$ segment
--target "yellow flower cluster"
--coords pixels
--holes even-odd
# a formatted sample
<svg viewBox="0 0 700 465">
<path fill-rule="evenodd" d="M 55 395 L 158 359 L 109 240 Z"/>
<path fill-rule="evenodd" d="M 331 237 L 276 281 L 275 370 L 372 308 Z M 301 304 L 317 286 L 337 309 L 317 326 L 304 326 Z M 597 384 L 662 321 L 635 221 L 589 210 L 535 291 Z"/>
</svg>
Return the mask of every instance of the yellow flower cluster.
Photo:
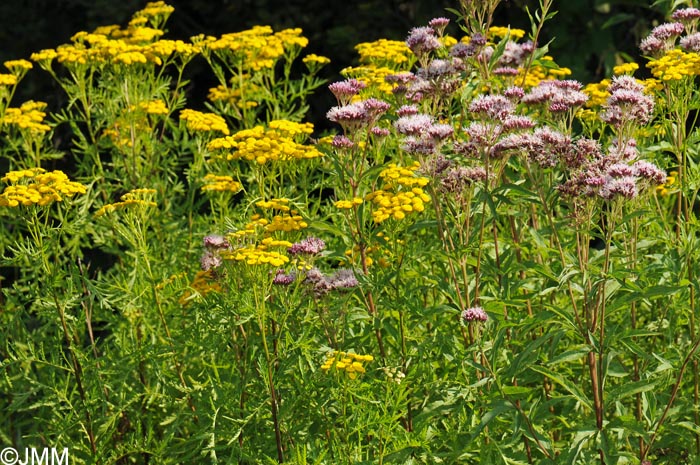
<svg viewBox="0 0 700 465">
<path fill-rule="evenodd" d="M 296 210 L 292 210 L 289 206 L 289 199 L 283 198 L 274 198 L 268 201 L 258 201 L 256 204 L 259 208 L 267 210 L 276 210 L 286 213 L 283 215 L 274 215 L 270 221 L 263 218 L 255 218 L 259 225 L 263 226 L 265 233 L 269 234 L 278 231 L 282 231 L 286 232 L 297 231 L 308 227 L 308 223 L 300 216 Z"/>
<path fill-rule="evenodd" d="M 217 131 L 227 135 L 229 134 L 229 130 L 225 120 L 220 116 L 213 113 L 205 113 L 189 109 L 185 109 L 180 112 L 180 119 L 186 121 L 186 127 L 192 131 L 203 131 L 201 132 Z"/>
<path fill-rule="evenodd" d="M 403 167 L 399 166 L 394 163 L 389 164 L 388 167 L 380 172 L 379 177 L 382 178 L 385 186 L 394 187 L 398 185 L 409 187 L 414 186 L 418 186 L 423 187 L 428 184 L 428 178 L 416 176 L 415 172 L 420 166 L 419 162 L 414 162 L 410 167 Z"/>
<path fill-rule="evenodd" d="M 654 77 L 663 81 L 680 80 L 688 76 L 695 76 L 700 74 L 700 55 L 694 52 L 685 52 L 679 49 L 668 50 L 661 58 L 650 60 L 646 65 L 651 71 Z"/>
<path fill-rule="evenodd" d="M 438 39 L 440 43 L 443 47 L 449 48 L 458 43 L 459 41 L 455 38 L 449 35 L 444 35 Z"/>
<path fill-rule="evenodd" d="M 163 64 L 163 60 L 175 54 L 188 58 L 197 52 L 192 45 L 179 40 L 162 40 L 150 43 L 157 35 L 154 29 L 146 28 L 135 28 L 128 32 L 129 36 L 118 39 L 111 39 L 106 36 L 93 33 L 75 37 L 78 42 L 59 46 L 55 51 L 57 60 L 64 64 L 82 64 L 92 63 L 100 65 L 108 63 L 128 65 L 152 63 L 159 65 Z M 40 63 L 50 61 L 51 54 L 46 50 L 32 55 L 32 59 Z"/>
<path fill-rule="evenodd" d="M 314 72 L 318 70 L 322 67 L 330 63 L 331 61 L 330 59 L 324 56 L 320 56 L 315 54 L 310 54 L 305 56 L 301 61 L 306 65 L 308 69 Z"/>
<path fill-rule="evenodd" d="M 585 107 L 590 108 L 600 107 L 605 104 L 610 95 L 608 88 L 611 83 L 611 79 L 604 79 L 597 83 L 589 83 L 583 87 L 582 91 L 588 95 L 589 99 L 585 104 Z M 663 85 L 656 79 L 651 78 L 643 80 L 636 79 L 636 82 L 644 86 L 644 92 L 652 96 L 655 91 L 663 89 Z"/>
<path fill-rule="evenodd" d="M 279 231 L 289 232 L 296 231 L 306 228 L 308 224 L 298 212 L 289 207 L 289 200 L 284 198 L 277 198 L 267 201 L 258 201 L 255 205 L 264 210 L 277 210 L 284 214 L 274 214 L 270 220 L 259 214 L 252 215 L 250 222 L 241 230 L 232 233 L 230 235 L 241 238 L 256 235 L 260 229 L 266 235 Z"/>
<path fill-rule="evenodd" d="M 10 72 L 10 74 L 0 74 L 0 86 L 16 86 L 20 80 L 23 79 L 26 74 L 33 66 L 31 62 L 23 59 L 13 60 L 5 61 L 4 65 Z M 0 89 L 0 92 L 4 93 L 3 89 Z"/>
<path fill-rule="evenodd" d="M 355 48 L 359 55 L 359 62 L 366 65 L 373 65 L 379 67 L 386 67 L 398 70 L 402 64 L 409 64 L 413 57 L 413 54 L 404 41 L 391 40 L 385 39 L 381 39 L 371 42 L 364 42 L 356 45 Z"/>
<path fill-rule="evenodd" d="M 6 174 L 1 180 L 9 184 L 0 195 L 0 206 L 12 207 L 37 205 L 44 206 L 54 202 L 61 202 L 63 198 L 86 193 L 86 187 L 79 183 L 70 181 L 66 174 L 57 170 L 47 173 L 42 167 L 26 170 L 12 171 Z"/>
<path fill-rule="evenodd" d="M 392 217 L 397 220 L 403 220 L 407 214 L 414 212 L 422 212 L 424 209 L 424 203 L 430 201 L 430 197 L 420 188 L 414 188 L 409 191 L 390 192 L 390 191 L 378 190 L 368 195 L 366 199 L 373 202 L 376 208 L 372 213 L 373 218 L 376 223 L 380 223 Z"/>
<path fill-rule="evenodd" d="M 265 226 L 265 231 L 269 233 L 280 231 L 288 232 L 301 230 L 308 227 L 308 223 L 304 221 L 303 217 L 297 214 L 292 213 L 287 215 L 275 215 L 270 223 Z"/>
<path fill-rule="evenodd" d="M 364 42 L 354 46 L 359 55 L 360 66 L 344 68 L 340 74 L 347 78 L 356 79 L 366 85 L 363 95 L 378 95 L 391 94 L 394 85 L 385 81 L 387 76 L 404 71 L 409 71 L 415 59 L 414 55 L 403 41 L 381 39 L 371 42 Z M 360 95 L 354 98 L 359 99 Z"/>
<path fill-rule="evenodd" d="M 121 209 L 136 207 L 154 207 L 158 205 L 152 200 L 156 191 L 153 189 L 141 188 L 139 189 L 134 189 L 125 194 L 120 197 L 121 201 L 114 203 L 105 205 L 98 210 L 94 215 L 98 217 Z"/>
<path fill-rule="evenodd" d="M 364 199 L 372 202 L 375 208 L 372 213 L 373 218 L 376 223 L 380 223 L 390 218 L 398 220 L 404 219 L 406 215 L 415 212 L 422 212 L 425 208 L 424 204 L 430 201 L 430 197 L 421 189 L 429 182 L 428 178 L 415 175 L 415 171 L 419 168 L 419 164 L 415 163 L 409 167 L 402 167 L 392 163 L 380 173 L 383 183 L 382 188 L 367 195 Z"/>
<path fill-rule="evenodd" d="M 255 108 L 260 104 L 256 100 L 261 94 L 261 87 L 250 81 L 248 73 L 241 76 L 242 83 L 233 82 L 230 87 L 222 85 L 209 89 L 208 99 L 213 102 L 219 102 L 232 104 L 242 109 L 247 108 Z"/>
<path fill-rule="evenodd" d="M 45 49 L 38 52 L 32 53 L 30 59 L 38 63 L 43 66 L 49 67 L 52 60 L 56 58 L 58 54 L 55 50 L 51 49 Z"/>
<path fill-rule="evenodd" d="M 374 91 L 379 94 L 392 94 L 394 85 L 387 82 L 385 78 L 390 75 L 398 73 L 397 71 L 385 66 L 360 66 L 358 67 L 349 67 L 341 70 L 341 75 L 347 78 L 354 78 L 366 85 L 365 93 L 371 93 Z"/>
<path fill-rule="evenodd" d="M 240 191 L 242 187 L 240 183 L 234 180 L 231 176 L 208 174 L 204 178 L 204 186 L 200 189 L 204 192 L 236 192 Z"/>
<path fill-rule="evenodd" d="M 183 294 L 178 301 L 180 305 L 185 305 L 196 296 L 204 296 L 213 292 L 222 292 L 222 288 L 219 282 L 213 277 L 212 270 L 203 271 L 199 270 L 196 274 L 192 282 L 187 290 Z"/>
<path fill-rule="evenodd" d="M 232 56 L 235 65 L 240 69 L 250 69 L 254 71 L 273 68 L 276 62 L 285 55 L 287 51 L 306 47 L 309 40 L 302 36 L 302 30 L 298 28 L 283 30 L 274 34 L 271 26 L 254 26 L 253 28 L 240 32 L 225 34 L 218 38 L 209 37 L 201 39 L 200 44 L 204 47 L 204 51 L 212 51 L 225 59 Z"/>
<path fill-rule="evenodd" d="M 8 60 L 3 63 L 5 67 L 11 71 L 18 70 L 29 70 L 33 68 L 32 63 L 26 60 L 22 59 L 16 60 Z"/>
<path fill-rule="evenodd" d="M 274 37 L 281 41 L 283 45 L 286 49 L 291 48 L 305 48 L 308 44 L 308 39 L 302 35 L 302 28 L 289 28 L 274 34 Z"/>
<path fill-rule="evenodd" d="M 12 74 L 0 74 L 0 86 L 12 86 L 18 83 L 18 77 Z"/>
<path fill-rule="evenodd" d="M 4 66 L 12 73 L 19 76 L 23 76 L 27 71 L 33 68 L 32 63 L 28 61 L 23 59 L 17 60 L 10 60 L 4 62 Z"/>
<path fill-rule="evenodd" d="M 334 351 L 328 355 L 320 369 L 327 373 L 332 368 L 340 372 L 343 371 L 347 374 L 350 379 L 356 379 L 359 374 L 364 374 L 366 370 L 363 363 L 374 361 L 374 357 L 371 355 L 362 355 L 350 352 Z"/>
<path fill-rule="evenodd" d="M 111 32 L 111 37 L 122 39 L 125 44 L 140 44 L 153 42 L 163 35 L 165 31 L 141 25 L 147 22 L 145 18 L 140 18 L 131 21 L 127 30 L 115 29 Z M 116 42 L 113 44 L 108 44 L 112 46 L 120 46 L 120 42 Z"/>
<path fill-rule="evenodd" d="M 264 230 L 266 226 L 271 222 L 257 213 L 251 217 L 251 221 L 247 223 L 243 229 L 233 232 L 229 234 L 232 238 L 236 238 L 241 239 L 251 236 L 255 236 L 258 232 L 258 230 Z"/>
<path fill-rule="evenodd" d="M 664 87 L 662 82 L 657 79 L 653 78 L 649 78 L 642 80 L 637 81 L 644 86 L 644 92 L 649 95 L 653 95 L 657 91 L 661 91 Z"/>
<path fill-rule="evenodd" d="M 535 63 L 530 68 L 525 78 L 524 88 L 536 87 L 541 82 L 547 80 L 554 80 L 563 78 L 572 74 L 572 72 L 569 68 L 563 67 L 559 67 L 555 68 Z M 520 83 L 522 80 L 525 69 L 521 67 L 515 82 Z M 553 61 L 552 56 L 544 56 L 539 60 L 546 61 Z"/>
<path fill-rule="evenodd" d="M 134 18 L 151 18 L 161 16 L 167 16 L 171 14 L 174 10 L 174 8 L 162 1 L 148 2 L 143 9 L 139 11 L 134 14 Z"/>
<path fill-rule="evenodd" d="M 296 210 L 291 209 L 289 199 L 283 198 L 275 198 L 269 200 L 256 202 L 256 206 L 264 210 L 274 210 L 282 213 L 276 214 L 269 220 L 260 214 L 254 214 L 243 229 L 228 234 L 229 242 L 236 245 L 233 250 L 222 253 L 223 258 L 246 263 L 248 265 L 270 265 L 278 267 L 290 262 L 290 258 L 275 249 L 286 249 L 292 246 L 291 242 L 271 237 L 275 233 L 281 231 L 286 232 L 297 231 L 308 226 Z M 257 243 L 258 237 L 264 238 Z"/>
<path fill-rule="evenodd" d="M 172 55 L 179 56 L 188 59 L 198 52 L 198 50 L 193 44 L 187 43 L 181 40 L 160 40 L 148 45 L 145 50 L 147 58 L 153 61 L 157 64 L 162 64 L 162 60 L 165 60 Z M 155 58 L 152 57 L 153 54 Z"/>
<path fill-rule="evenodd" d="M 341 209 L 350 209 L 357 205 L 359 205 L 363 203 L 363 199 L 358 197 L 354 197 L 353 199 L 349 200 L 339 200 L 334 203 L 334 207 Z"/>
<path fill-rule="evenodd" d="M 493 26 L 489 28 L 487 33 L 487 37 L 492 40 L 495 38 L 505 38 L 509 34 L 510 40 L 516 40 L 520 39 L 525 36 L 525 31 L 521 29 L 516 28 L 512 29 L 508 27 L 498 26 Z"/>
<path fill-rule="evenodd" d="M 254 219 L 245 225 L 244 229 L 243 229 L 228 233 L 231 238 L 244 239 L 249 236 L 253 236 L 257 234 L 256 227 L 264 227 L 264 225 L 268 223 L 267 220 L 260 221 L 260 217 L 256 219 Z"/>
<path fill-rule="evenodd" d="M 208 145 L 208 149 L 213 151 L 226 150 L 233 150 L 225 155 L 225 160 L 233 160 L 242 159 L 255 162 L 261 165 L 271 161 L 285 161 L 316 158 L 324 155 L 314 147 L 309 145 L 305 145 L 294 140 L 296 135 L 310 134 L 314 127 L 309 123 L 304 124 L 287 121 L 276 120 L 269 123 L 269 127 L 258 126 L 240 131 L 232 136 L 214 139 Z"/>
<path fill-rule="evenodd" d="M 160 115 L 164 115 L 168 114 L 169 110 L 166 106 L 164 101 L 160 99 L 157 99 L 139 103 L 138 107 L 144 111 L 148 114 Z"/>
<path fill-rule="evenodd" d="M 31 132 L 41 134 L 47 132 L 51 129 L 49 125 L 42 123 L 46 115 L 44 111 L 47 105 L 45 102 L 26 101 L 18 108 L 7 108 L 4 115 L 0 121 L 1 124 L 14 125 L 21 129 L 27 129 Z"/>
<path fill-rule="evenodd" d="M 261 241 L 261 243 L 256 245 L 249 245 L 229 251 L 225 251 L 221 253 L 222 258 L 246 263 L 248 265 L 271 265 L 276 267 L 280 267 L 289 262 L 289 257 L 279 252 L 269 249 L 280 248 L 287 248 L 292 246 L 291 242 L 283 240 L 278 240 L 268 237 Z"/>
<path fill-rule="evenodd" d="M 32 54 L 30 58 L 48 70 L 54 59 L 67 66 L 92 64 L 101 65 L 110 63 L 120 65 L 151 64 L 161 65 L 172 56 L 178 56 L 187 61 L 199 50 L 192 44 L 177 40 L 158 40 L 164 33 L 161 27 L 173 9 L 162 2 L 149 3 L 143 10 L 136 13 L 126 29 L 113 25 L 99 27 L 90 33 L 83 31 L 76 33 L 71 39 L 71 43 L 61 45 L 54 50 L 48 49 Z M 154 27 L 145 26 L 150 22 Z"/>
<path fill-rule="evenodd" d="M 290 210 L 289 203 L 290 203 L 289 199 L 283 198 L 274 198 L 266 201 L 264 200 L 258 201 L 255 205 L 262 209 L 270 210 L 272 209 L 286 212 Z"/>
<path fill-rule="evenodd" d="M 671 171 L 667 177 L 665 183 L 656 187 L 656 192 L 663 196 L 667 196 L 673 193 L 677 192 L 676 179 L 678 175 L 678 171 Z"/>
<path fill-rule="evenodd" d="M 613 75 L 632 75 L 635 71 L 639 69 L 639 65 L 633 61 L 628 63 L 624 63 L 613 67 Z"/>
<path fill-rule="evenodd" d="M 283 135 L 287 137 L 293 138 L 299 135 L 303 135 L 307 136 L 312 134 L 314 129 L 313 124 L 308 122 L 304 123 L 300 123 L 287 120 L 273 120 L 268 123 L 268 128 L 279 132 Z"/>
<path fill-rule="evenodd" d="M 610 79 L 604 79 L 597 83 L 590 83 L 585 85 L 582 90 L 590 99 L 584 104 L 588 108 L 598 107 L 605 104 L 610 95 L 608 88 L 611 83 Z"/>
</svg>

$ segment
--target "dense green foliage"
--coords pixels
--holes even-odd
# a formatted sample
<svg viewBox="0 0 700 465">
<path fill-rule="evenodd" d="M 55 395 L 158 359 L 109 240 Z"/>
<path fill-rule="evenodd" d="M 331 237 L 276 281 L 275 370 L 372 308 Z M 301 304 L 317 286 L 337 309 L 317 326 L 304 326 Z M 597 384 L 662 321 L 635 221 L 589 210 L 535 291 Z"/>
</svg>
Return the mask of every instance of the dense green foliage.
<svg viewBox="0 0 700 465">
<path fill-rule="evenodd" d="M 449 19 L 424 5 L 410 14 L 439 18 L 405 26 L 397 40 L 357 37 L 342 31 L 374 31 L 413 3 L 371 2 L 361 4 L 368 21 L 347 26 L 348 10 L 303 15 L 338 42 L 358 56 L 350 69 L 320 55 L 313 38 L 287 22 L 302 3 L 283 10 L 259 1 L 260 24 L 200 35 L 198 11 L 224 26 L 225 17 L 203 2 L 191 2 L 186 40 L 173 40 L 165 32 L 173 8 L 157 1 L 112 27 L 90 27 L 24 60 L 9 61 L 0 75 L 1 186 L 0 199 L 0 462 L 9 449 L 66 447 L 74 464 L 291 463 L 639 464 L 696 463 L 700 454 L 700 386 L 698 308 L 700 172 L 695 113 L 699 105 L 700 45 L 694 42 L 700 11 L 681 4 L 630 2 L 593 6 L 585 30 L 610 25 L 585 47 L 566 28 L 582 4 L 542 0 L 523 13 L 518 2 L 463 1 L 450 5 Z M 50 105 L 18 97 L 35 74 L 46 76 L 59 95 Z M 652 30 L 638 17 L 638 32 L 615 22 L 638 10 L 680 20 Z M 617 37 L 644 39 L 645 58 L 605 55 Z M 609 78 L 586 86 L 569 78 L 577 58 Z M 331 94 L 323 123 L 311 124 L 313 94 Z M 555 55 L 557 41 L 580 46 L 565 58 Z M 121 5 L 110 3 L 107 25 L 119 18 Z M 521 29 L 499 22 L 517 11 Z M 330 74 L 345 78 L 327 86 Z"/>
</svg>

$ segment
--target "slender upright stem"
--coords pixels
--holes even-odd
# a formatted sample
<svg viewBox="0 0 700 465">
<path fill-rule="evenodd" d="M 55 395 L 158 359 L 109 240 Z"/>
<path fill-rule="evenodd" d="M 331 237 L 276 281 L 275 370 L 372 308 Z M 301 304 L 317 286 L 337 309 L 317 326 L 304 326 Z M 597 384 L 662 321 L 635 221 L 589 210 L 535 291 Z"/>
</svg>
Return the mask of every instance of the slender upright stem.
<svg viewBox="0 0 700 465">
<path fill-rule="evenodd" d="M 87 395 L 83 384 L 82 367 L 78 358 L 75 352 L 68 328 L 64 310 L 58 300 L 55 289 L 52 289 L 52 295 L 59 314 L 65 342 L 71 357 L 76 384 L 82 402 L 85 410 L 86 430 L 93 455 L 94 457 L 97 453 L 97 447 L 90 410 L 87 401 Z"/>
<path fill-rule="evenodd" d="M 536 28 L 534 35 L 531 39 L 533 44 L 537 47 L 539 37 L 545 22 L 548 19 L 547 16 L 551 7 L 553 3 L 553 0 L 540 0 L 540 13 L 539 21 Z M 534 49 L 529 57 L 523 73 L 522 78 L 520 85 L 521 87 L 525 87 L 526 78 L 529 71 L 532 66 L 534 58 Z"/>
<path fill-rule="evenodd" d="M 258 322 L 265 355 L 266 365 L 266 375 L 270 400 L 270 406 L 273 424 L 277 453 L 278 463 L 284 463 L 284 450 L 282 441 L 280 423 L 278 415 L 279 411 L 278 399 L 274 382 L 273 366 L 275 362 L 271 353 L 267 342 L 265 297 L 259 295 L 260 291 L 256 286 L 254 290 L 256 307 L 258 315 Z"/>
<path fill-rule="evenodd" d="M 670 398 L 664 409 L 662 415 L 656 424 L 652 435 L 647 444 L 642 451 L 641 455 L 641 460 L 645 459 L 657 437 L 660 430 L 671 408 L 675 401 L 686 369 L 692 359 L 700 346 L 700 337 L 697 336 L 690 350 L 684 359 L 673 386 Z"/>
</svg>

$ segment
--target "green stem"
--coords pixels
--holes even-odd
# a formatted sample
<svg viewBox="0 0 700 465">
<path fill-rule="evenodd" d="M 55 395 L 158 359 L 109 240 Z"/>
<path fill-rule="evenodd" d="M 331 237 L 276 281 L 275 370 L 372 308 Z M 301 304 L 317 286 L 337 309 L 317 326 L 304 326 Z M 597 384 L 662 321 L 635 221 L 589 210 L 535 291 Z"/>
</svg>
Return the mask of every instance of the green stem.
<svg viewBox="0 0 700 465">
<path fill-rule="evenodd" d="M 548 14 L 549 10 L 552 6 L 553 0 L 540 0 L 540 15 L 539 19 L 534 36 L 532 38 L 532 42 L 536 48 L 537 46 L 539 37 L 545 22 L 548 18 Z M 529 56 L 526 66 L 524 68 L 523 76 L 519 87 L 525 87 L 525 84 L 527 76 L 534 60 L 535 49 Z"/>
<path fill-rule="evenodd" d="M 256 285 L 254 288 L 254 296 L 256 305 L 257 319 L 263 345 L 266 363 L 266 375 L 270 400 L 270 406 L 273 423 L 277 454 L 278 463 L 284 463 L 284 452 L 280 428 L 278 400 L 273 377 L 273 366 L 275 362 L 271 353 L 267 342 L 266 321 L 266 301 L 265 297 L 260 295 L 260 289 Z"/>
<path fill-rule="evenodd" d="M 73 347 L 66 320 L 64 308 L 59 303 L 55 290 L 51 289 L 54 301 L 59 313 L 62 328 L 66 345 L 71 356 L 72 365 L 78 391 L 85 410 L 86 426 L 86 430 L 90 444 L 93 456 L 97 455 L 97 449 L 95 436 L 90 411 L 87 404 L 87 395 L 83 383 L 82 374 L 83 372 L 82 367 Z"/>
<path fill-rule="evenodd" d="M 673 404 L 677 396 L 685 370 L 697 351 L 700 346 L 700 336 L 695 338 L 695 340 L 690 350 L 684 359 L 673 386 L 670 398 L 664 409 L 661 417 L 658 421 L 654 429 L 654 431 L 650 439 L 640 455 L 642 461 L 646 458 L 652 446 L 656 439 L 661 428 L 664 423 Z"/>
</svg>

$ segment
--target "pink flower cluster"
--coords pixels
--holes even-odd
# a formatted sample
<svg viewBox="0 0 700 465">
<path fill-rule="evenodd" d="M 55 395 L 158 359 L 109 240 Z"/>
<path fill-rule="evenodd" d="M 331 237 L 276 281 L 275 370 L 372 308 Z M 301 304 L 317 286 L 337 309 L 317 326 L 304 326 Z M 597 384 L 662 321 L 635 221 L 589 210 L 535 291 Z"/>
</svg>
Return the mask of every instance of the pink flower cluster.
<svg viewBox="0 0 700 465">
<path fill-rule="evenodd" d="M 652 163 L 642 160 L 636 160 L 637 154 L 636 143 L 633 139 L 624 144 L 612 144 L 605 156 L 596 145 L 586 139 L 582 139 L 577 142 L 583 152 L 591 152 L 582 157 L 580 166 L 572 171 L 568 180 L 558 188 L 566 197 L 599 197 L 605 200 L 611 200 L 615 198 L 631 199 L 637 197 L 640 191 L 650 186 L 654 186 L 664 184 L 667 174 Z"/>
<path fill-rule="evenodd" d="M 685 28 L 683 22 L 675 22 L 671 23 L 664 23 L 654 28 L 648 36 L 641 41 L 639 49 L 645 54 L 650 56 L 657 57 L 674 47 L 676 39 L 684 32 Z"/>
<path fill-rule="evenodd" d="M 323 273 L 315 267 L 306 272 L 305 283 L 310 284 L 315 295 L 320 297 L 332 291 L 341 291 L 350 289 L 359 286 L 359 282 L 356 277 L 353 269 L 340 269 L 330 276 Z"/>
<path fill-rule="evenodd" d="M 293 244 L 286 251 L 291 255 L 317 255 L 324 250 L 326 245 L 323 240 L 315 237 L 309 237 Z"/>
<path fill-rule="evenodd" d="M 352 132 L 361 128 L 371 128 L 381 116 L 390 108 L 390 104 L 379 99 L 372 98 L 368 99 L 333 107 L 327 112 L 327 118 L 331 121 L 340 124 L 344 130 Z"/>
<path fill-rule="evenodd" d="M 402 106 L 397 112 L 399 118 L 394 122 L 394 127 L 398 133 L 406 136 L 403 140 L 402 148 L 410 153 L 427 155 L 435 153 L 444 141 L 453 136 L 454 130 L 452 126 L 445 124 L 435 123 L 434 117 L 426 114 L 418 113 L 416 106 Z"/>
<path fill-rule="evenodd" d="M 572 80 L 547 80 L 541 82 L 527 93 L 522 99 L 522 103 L 539 105 L 543 105 L 552 113 L 562 113 L 574 110 L 586 103 L 588 99 L 587 95 L 581 91 L 582 85 L 580 82 Z"/>
<path fill-rule="evenodd" d="M 223 236 L 215 234 L 207 235 L 203 240 L 203 244 L 205 249 L 203 254 L 200 259 L 200 263 L 202 271 L 208 271 L 219 267 L 224 262 L 220 254 L 223 251 L 232 249 L 228 240 Z"/>
<path fill-rule="evenodd" d="M 604 106 L 604 110 L 600 118 L 605 122 L 619 128 L 624 125 L 630 123 L 634 123 L 642 125 L 648 123 L 651 117 L 654 106 L 654 99 L 644 93 L 644 87 L 636 80 L 630 76 L 615 76 L 608 90 L 611 94 Z"/>
<path fill-rule="evenodd" d="M 462 320 L 468 323 L 471 322 L 484 322 L 488 321 L 488 315 L 482 307 L 478 306 L 472 307 L 467 309 L 462 312 L 461 316 Z"/>
</svg>

